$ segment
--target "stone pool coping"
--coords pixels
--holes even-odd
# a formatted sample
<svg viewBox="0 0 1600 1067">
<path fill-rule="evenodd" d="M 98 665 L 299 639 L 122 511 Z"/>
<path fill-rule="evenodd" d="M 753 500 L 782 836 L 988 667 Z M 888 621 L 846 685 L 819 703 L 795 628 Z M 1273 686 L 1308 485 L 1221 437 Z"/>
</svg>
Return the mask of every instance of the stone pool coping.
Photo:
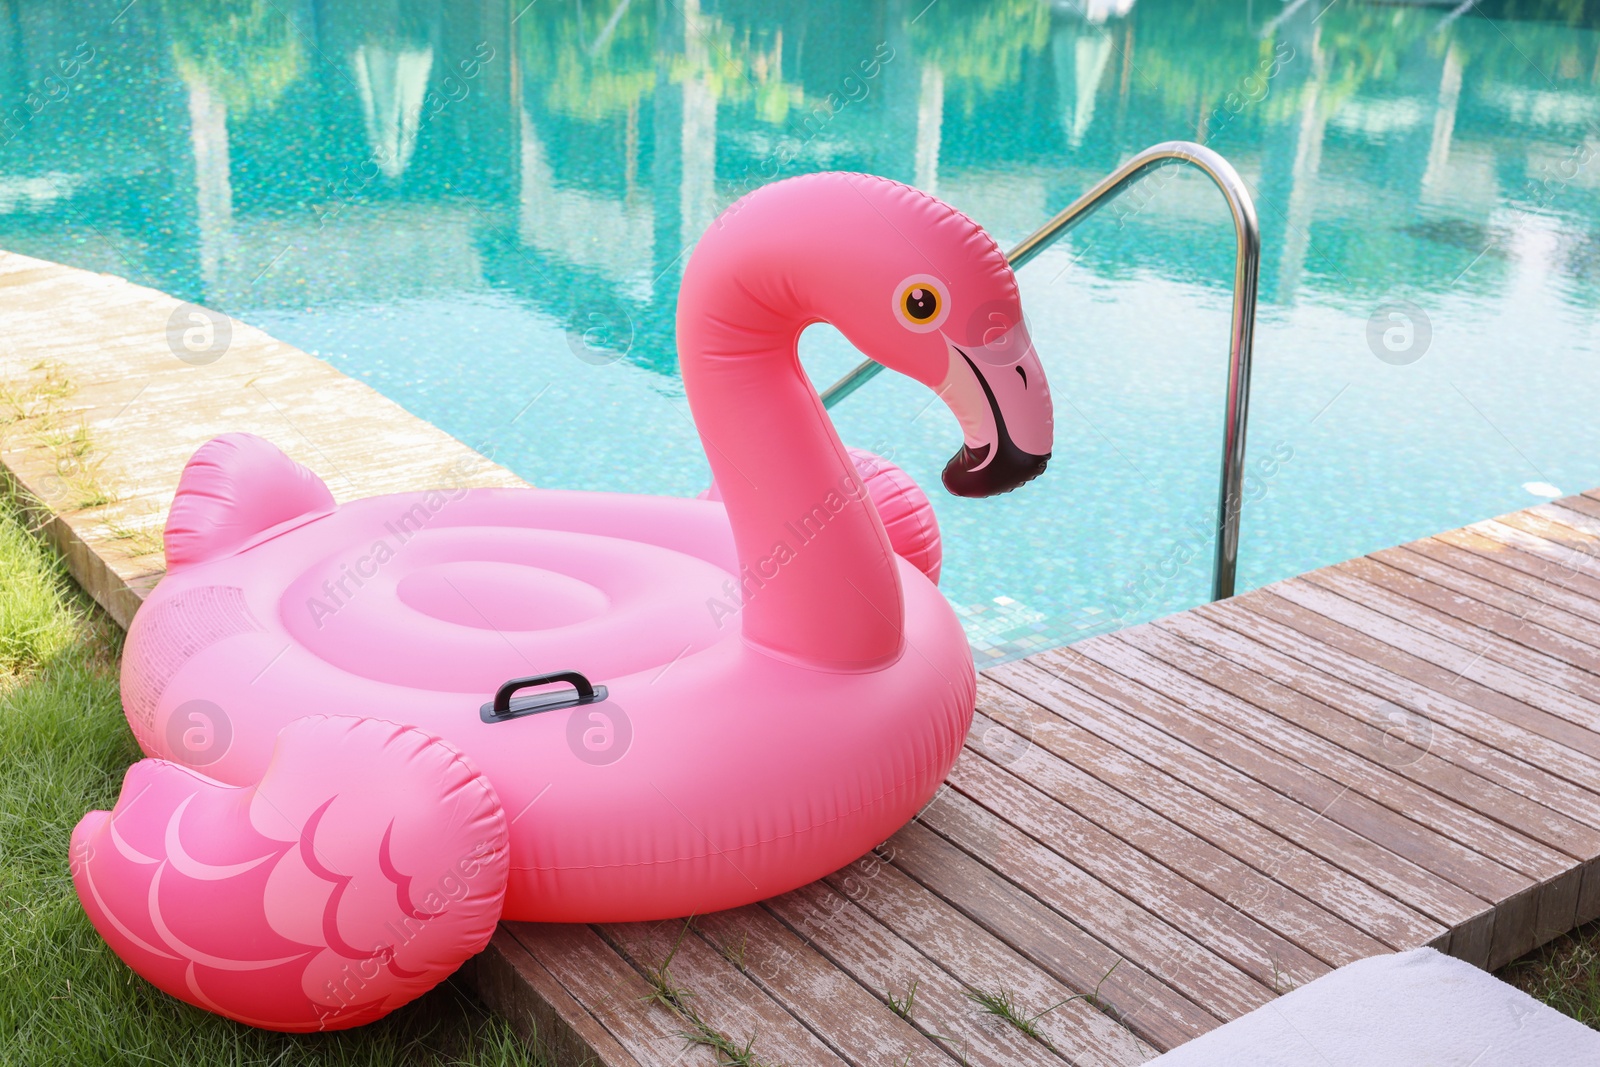
<svg viewBox="0 0 1600 1067">
<path fill-rule="evenodd" d="M 125 629 L 139 604 L 165 571 L 159 536 L 184 463 L 200 444 L 224 432 L 249 432 L 264 437 L 323 476 L 337 501 L 442 486 L 526 486 L 523 479 L 331 365 L 241 322 L 118 277 L 10 253 L 0 253 L 0 460 L 14 491 L 65 557 L 73 577 Z"/>
</svg>

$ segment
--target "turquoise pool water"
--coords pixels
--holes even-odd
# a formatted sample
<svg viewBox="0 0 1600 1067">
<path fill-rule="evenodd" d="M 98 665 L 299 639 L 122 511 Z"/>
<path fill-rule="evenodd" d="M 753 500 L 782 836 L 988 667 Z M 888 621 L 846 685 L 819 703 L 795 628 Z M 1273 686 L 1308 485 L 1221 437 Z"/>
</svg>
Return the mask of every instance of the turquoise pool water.
<svg viewBox="0 0 1600 1067">
<path fill-rule="evenodd" d="M 1250 449 L 1253 498 L 1243 514 L 1242 588 L 1600 483 L 1600 52 L 1597 5 L 1579 0 L 1392 7 L 1347 0 L 1182 0 L 779 2 L 684 0 L 327 3 L 263 0 L 76 5 L 16 0 L 1 23 L 7 115 L 0 137 L 0 247 L 115 273 L 224 310 L 325 358 L 541 485 L 692 495 L 708 478 L 676 371 L 671 325 L 678 278 L 698 232 L 736 196 L 769 177 L 837 167 L 879 172 L 936 191 L 1012 244 L 1134 151 L 1164 139 L 1200 139 L 1233 161 L 1256 194 L 1265 242 Z M 1222 202 L 1203 178 L 1166 171 L 1022 271 L 1027 309 L 1058 400 L 1058 443 L 1048 476 L 1011 497 L 971 502 L 933 493 L 946 538 L 945 587 L 985 661 L 1193 605 L 1207 595 L 1233 246 Z M 885 374 L 834 410 L 844 440 L 888 454 L 930 488 L 959 438 L 953 419 L 918 386 Z M 814 380 L 828 383 L 858 358 L 838 336 L 817 328 L 802 343 Z"/>
</svg>

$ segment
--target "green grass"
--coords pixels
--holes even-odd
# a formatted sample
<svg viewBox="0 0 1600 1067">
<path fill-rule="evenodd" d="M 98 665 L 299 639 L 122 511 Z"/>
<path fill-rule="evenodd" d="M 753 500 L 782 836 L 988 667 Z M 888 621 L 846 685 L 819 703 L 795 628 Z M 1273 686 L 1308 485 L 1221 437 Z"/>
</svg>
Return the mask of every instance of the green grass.
<svg viewBox="0 0 1600 1067">
<path fill-rule="evenodd" d="M 1039 1019 L 1076 1000 L 1084 1000 L 1090 1005 L 1115 1020 L 1117 1016 L 1099 996 L 1099 990 L 1122 963 L 1120 958 L 1101 977 L 1092 992 L 1071 995 L 1035 1013 L 1021 1005 L 1011 991 L 1003 989 L 992 991 L 969 989 L 966 995 L 985 1013 L 996 1017 L 1053 1051 L 1058 1051 L 1037 1025 Z"/>
<path fill-rule="evenodd" d="M 911 1022 L 913 1013 L 915 1009 L 915 999 L 919 983 L 919 979 L 912 979 L 903 997 L 896 997 L 891 994 L 886 996 L 886 1001 L 891 1010 L 907 1022 Z"/>
<path fill-rule="evenodd" d="M 680 1032 L 687 1045 L 710 1048 L 716 1055 L 718 1064 L 724 1067 L 767 1067 L 754 1053 L 755 1035 L 751 1034 L 742 1045 L 713 1027 L 701 1017 L 693 1002 L 697 994 L 678 983 L 670 971 L 671 964 L 683 942 L 692 928 L 692 918 L 687 921 L 664 960 L 658 964 L 641 963 L 640 968 L 650 989 L 647 999 L 673 1013 L 688 1028 Z"/>
<path fill-rule="evenodd" d="M 1557 939 L 1502 969 L 1497 976 L 1521 989 L 1542 1002 L 1592 1028 L 1600 1029 L 1600 922 L 1592 922 Z"/>
<path fill-rule="evenodd" d="M 1037 1020 L 1051 1009 L 1035 1014 L 1022 1007 L 1010 990 L 987 991 L 974 989 L 968 991 L 968 997 L 985 1013 L 1000 1019 L 1030 1038 L 1053 1050 L 1054 1046 L 1037 1026 Z"/>
<path fill-rule="evenodd" d="M 4 485 L 0 485 L 0 1065 L 205 1064 L 363 1067 L 538 1064 L 507 1027 L 450 982 L 371 1026 L 334 1034 L 291 1036 L 251 1029 L 191 1007 L 163 994 L 127 969 L 102 942 L 85 917 L 73 891 L 68 866 L 69 832 L 85 810 L 112 806 L 124 771 L 140 755 L 120 712 L 116 668 L 122 633 L 73 586 L 58 558 L 26 528 Z"/>
</svg>

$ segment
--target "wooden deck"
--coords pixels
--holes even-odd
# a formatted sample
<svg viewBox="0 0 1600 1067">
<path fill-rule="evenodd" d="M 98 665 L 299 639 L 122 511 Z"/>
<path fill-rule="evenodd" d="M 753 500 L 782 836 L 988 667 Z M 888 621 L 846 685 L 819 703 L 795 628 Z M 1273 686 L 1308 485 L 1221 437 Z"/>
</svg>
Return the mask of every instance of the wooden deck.
<svg viewBox="0 0 1600 1067">
<path fill-rule="evenodd" d="M 1249 594 L 984 671 L 968 744 L 946 787 L 912 824 L 848 869 L 780 899 L 687 922 L 576 927 L 507 923 L 470 973 L 487 1001 L 570 1060 L 642 1067 L 720 1062 L 710 1045 L 686 1045 L 686 1034 L 728 1041 L 767 1064 L 1124 1064 L 1142 1062 L 1335 967 L 1376 953 L 1428 945 L 1494 969 L 1600 912 L 1600 492 L 1553 502 L 1302 576 Z M 1008 996 L 1020 1017 L 1038 1016 L 1036 1039 L 980 1009 L 974 993 Z"/>
<path fill-rule="evenodd" d="M 909 827 L 846 870 L 774 901 L 694 920 L 625 926 L 505 925 L 466 973 L 487 1000 L 564 1062 L 637 1067 L 717 1064 L 717 1051 L 683 1036 L 749 1049 L 741 1064 L 1136 1064 L 1344 963 L 1376 953 L 1428 944 L 1492 968 L 1600 913 L 1600 549 L 1600 492 L 1569 498 L 1309 574 L 1237 598 L 984 671 L 969 745 L 944 790 Z M 324 475 L 339 499 L 444 484 L 520 484 L 517 478 L 319 361 L 235 322 L 232 349 L 204 367 L 177 359 L 167 330 L 176 301 L 127 282 L 15 256 L 0 257 L 0 461 L 65 552 L 75 577 L 124 623 L 161 572 L 158 532 L 184 457 L 212 433 L 248 428 L 271 438 Z M 982 1011 L 973 995 L 1002 999 L 1037 1037 Z"/>
</svg>

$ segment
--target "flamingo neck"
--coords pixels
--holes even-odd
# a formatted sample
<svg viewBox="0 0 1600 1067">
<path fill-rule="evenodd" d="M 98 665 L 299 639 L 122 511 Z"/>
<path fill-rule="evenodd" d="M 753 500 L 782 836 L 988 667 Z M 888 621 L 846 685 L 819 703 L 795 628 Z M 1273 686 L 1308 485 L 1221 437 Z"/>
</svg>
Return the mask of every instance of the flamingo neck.
<svg viewBox="0 0 1600 1067">
<path fill-rule="evenodd" d="M 745 640 L 763 651 L 810 667 L 839 671 L 871 671 L 898 659 L 903 647 L 904 609 L 897 563 L 880 518 L 798 358 L 797 343 L 803 328 L 824 316 L 794 312 L 780 315 L 738 281 L 725 277 L 708 292 L 706 276 L 690 271 L 681 294 L 678 333 L 683 380 L 693 415 L 730 519 L 741 569 L 726 601 L 707 604 L 720 623 L 740 626 Z"/>
</svg>

